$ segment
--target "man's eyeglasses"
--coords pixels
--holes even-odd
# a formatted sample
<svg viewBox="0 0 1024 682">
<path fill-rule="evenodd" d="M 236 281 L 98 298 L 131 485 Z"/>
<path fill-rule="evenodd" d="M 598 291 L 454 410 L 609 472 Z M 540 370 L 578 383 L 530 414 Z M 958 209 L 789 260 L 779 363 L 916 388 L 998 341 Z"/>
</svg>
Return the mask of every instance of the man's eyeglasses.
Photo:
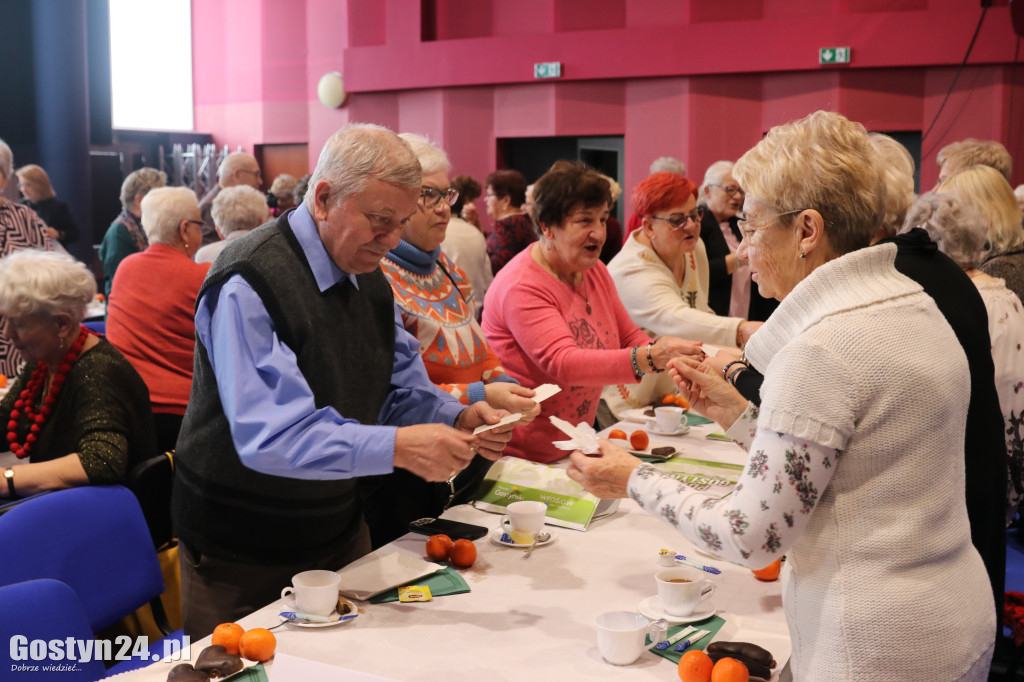
<svg viewBox="0 0 1024 682">
<path fill-rule="evenodd" d="M 238 172 L 254 174 L 254 177 L 261 177 L 261 169 L 250 170 L 252 169 L 238 169 Z"/>
<path fill-rule="evenodd" d="M 450 207 L 456 202 L 459 196 L 459 191 L 453 187 L 443 190 L 431 187 L 426 186 L 422 187 L 420 197 L 426 209 L 432 209 L 436 207 L 443 197 Z"/>
<path fill-rule="evenodd" d="M 725 186 L 720 184 L 710 183 L 709 182 L 709 186 L 716 187 L 721 189 L 729 195 L 734 196 L 739 195 L 741 196 L 745 194 L 744 190 L 740 186 L 731 185 Z"/>
<path fill-rule="evenodd" d="M 808 209 L 797 209 L 768 216 L 755 220 L 739 219 L 737 223 L 744 240 L 749 242 L 752 236 L 759 230 L 770 223 L 773 220 L 782 216 L 800 213 Z"/>
<path fill-rule="evenodd" d="M 700 220 L 700 214 L 698 210 L 694 210 L 687 214 L 673 214 L 670 216 L 648 216 L 653 220 L 659 220 L 667 222 L 674 230 L 682 229 L 690 220 L 698 224 Z"/>
</svg>

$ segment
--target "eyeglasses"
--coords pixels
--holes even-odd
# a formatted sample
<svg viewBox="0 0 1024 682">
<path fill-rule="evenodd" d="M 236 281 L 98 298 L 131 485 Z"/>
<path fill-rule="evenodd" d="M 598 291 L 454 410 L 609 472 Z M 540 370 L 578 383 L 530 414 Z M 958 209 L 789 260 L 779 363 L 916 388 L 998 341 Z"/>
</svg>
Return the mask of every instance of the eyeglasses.
<svg viewBox="0 0 1024 682">
<path fill-rule="evenodd" d="M 201 230 L 204 225 L 203 221 L 199 220 L 195 220 L 187 219 L 184 221 L 197 226 L 198 226 Z"/>
<path fill-rule="evenodd" d="M 448 205 L 452 207 L 459 197 L 459 191 L 453 187 L 443 190 L 426 186 L 422 186 L 420 197 L 423 203 L 424 208 L 428 209 L 432 209 L 436 207 L 443 197 Z"/>
<path fill-rule="evenodd" d="M 669 223 L 672 229 L 676 230 L 681 229 L 690 221 L 698 224 L 700 220 L 700 214 L 698 210 L 694 210 L 687 214 L 673 214 L 667 217 L 661 216 L 648 216 L 653 220 L 660 220 Z"/>
<path fill-rule="evenodd" d="M 709 182 L 709 186 L 716 187 L 720 188 L 726 193 L 733 196 L 740 195 L 744 195 L 745 193 L 741 187 L 733 185 L 725 186 L 720 184 L 710 183 Z"/>
<path fill-rule="evenodd" d="M 738 219 L 737 223 L 744 240 L 749 242 L 753 235 L 772 221 L 782 216 L 800 213 L 807 209 L 802 208 L 767 216 L 757 220 Z"/>
<path fill-rule="evenodd" d="M 254 177 L 261 177 L 261 169 L 250 170 L 252 169 L 238 169 L 238 172 L 246 173 L 250 173 L 254 175 Z"/>
</svg>

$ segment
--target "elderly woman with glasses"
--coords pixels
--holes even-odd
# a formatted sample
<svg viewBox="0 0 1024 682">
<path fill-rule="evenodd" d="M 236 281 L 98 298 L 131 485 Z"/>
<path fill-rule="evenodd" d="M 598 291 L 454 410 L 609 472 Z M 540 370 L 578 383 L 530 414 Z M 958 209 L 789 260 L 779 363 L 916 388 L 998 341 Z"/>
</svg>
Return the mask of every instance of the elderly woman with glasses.
<svg viewBox="0 0 1024 682">
<path fill-rule="evenodd" d="M 577 164 L 561 164 L 540 178 L 534 188 L 534 221 L 538 224 L 539 240 L 517 255 L 495 278 L 485 298 L 483 330 L 508 373 L 530 387 L 554 382 L 564 390 L 544 402 L 545 412 L 576 424 L 593 424 L 596 415 L 603 386 L 639 382 L 645 374 L 663 371 L 672 356 L 699 353 L 699 344 L 670 336 L 653 340 L 630 319 L 615 290 L 615 285 L 599 258 L 606 236 L 605 224 L 609 215 L 610 191 L 608 183 L 596 171 Z M 516 428 L 505 454 L 548 463 L 565 455 L 551 443 L 565 438 L 547 419 L 539 419 L 525 427 Z"/>
<path fill-rule="evenodd" d="M 0 403 L 0 422 L 7 425 L 5 441 L 18 462 L 4 470 L 6 482 L 0 481 L 0 497 L 16 497 L 75 486 L 123 483 L 128 469 L 157 453 L 147 390 L 140 376 L 112 345 L 81 326 L 87 306 L 96 293 L 96 279 L 84 265 L 65 255 L 26 249 L 0 260 L 0 312 L 3 316 L 2 335 L 18 348 L 27 362 Z"/>
<path fill-rule="evenodd" d="M 746 260 L 738 251 L 742 237 L 738 225 L 745 193 L 733 175 L 733 163 L 729 161 L 717 161 L 707 169 L 699 194 L 698 203 L 701 212 L 700 225 L 700 236 L 705 245 L 709 262 L 709 305 L 716 314 L 757 321 L 766 320 L 778 303 L 761 295 L 757 284 L 751 282 Z"/>
<path fill-rule="evenodd" d="M 449 180 L 451 165 L 445 152 L 418 135 L 403 132 L 402 136 L 417 156 L 423 171 L 422 189 L 417 211 L 404 225 L 398 246 L 387 253 L 380 267 L 390 283 L 405 329 L 420 341 L 420 353 L 431 381 L 466 405 L 481 401 L 512 413 L 523 413 L 522 423 L 530 423 L 540 412 L 540 406 L 531 399 L 535 391 L 522 386 L 504 370 L 488 343 L 475 317 L 475 293 L 466 273 L 445 254 L 441 247 L 458 193 Z M 440 515 L 452 495 L 454 504 L 469 500 L 492 462 L 477 454 L 471 464 L 449 483 L 430 483 L 404 470 L 361 480 L 361 489 L 366 500 L 365 514 L 375 548 L 405 533 L 411 520 Z"/>
<path fill-rule="evenodd" d="M 142 221 L 150 244 L 143 252 L 129 256 L 122 261 L 115 276 L 108 303 L 106 331 L 108 340 L 124 354 L 146 382 L 151 397 L 159 447 L 163 450 L 174 450 L 191 389 L 195 341 L 194 312 L 198 291 L 210 267 L 209 263 L 198 264 L 192 260 L 202 242 L 200 210 L 193 190 L 182 187 L 170 187 L 151 190 L 141 202 Z"/>
<path fill-rule="evenodd" d="M 705 363 L 680 358 L 671 363 L 677 385 L 698 411 L 716 420 L 751 456 L 732 495 L 718 499 L 682 484 L 605 442 L 600 459 L 573 453 L 569 475 L 601 497 L 630 497 L 678 530 L 699 549 L 755 570 L 787 555 L 783 601 L 793 645 L 791 664 L 794 680 L 849 680 L 904 679 L 987 680 L 996 634 L 994 601 L 982 559 L 972 544 L 964 491 L 964 432 L 968 406 L 962 389 L 970 384 L 967 356 L 931 297 L 894 267 L 898 247 L 890 242 L 867 248 L 884 216 L 886 193 L 883 169 L 865 128 L 837 114 L 820 112 L 774 129 L 736 163 L 735 176 L 746 189 L 743 254 L 763 292 L 782 303 L 746 346 L 747 357 L 765 372 L 759 411 Z M 878 626 L 893 612 L 912 625 L 913 644 L 893 655 L 890 634 Z M 949 638 L 948 622 L 957 622 L 959 636 Z"/>
</svg>

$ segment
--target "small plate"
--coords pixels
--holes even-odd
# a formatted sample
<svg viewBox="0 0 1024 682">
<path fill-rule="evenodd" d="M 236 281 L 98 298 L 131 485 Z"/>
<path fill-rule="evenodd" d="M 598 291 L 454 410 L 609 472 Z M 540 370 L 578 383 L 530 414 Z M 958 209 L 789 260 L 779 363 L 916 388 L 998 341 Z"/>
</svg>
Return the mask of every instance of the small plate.
<svg viewBox="0 0 1024 682">
<path fill-rule="evenodd" d="M 287 622 L 298 627 L 309 628 L 316 628 L 331 627 L 355 621 L 358 618 L 352 618 L 325 623 L 319 622 L 305 622 L 278 616 L 282 622 Z M 280 611 L 294 611 L 295 605 L 294 595 L 288 595 L 282 600 L 286 608 L 281 608 Z M 356 605 L 343 597 L 339 596 L 339 602 L 347 603 L 351 611 L 344 615 L 353 615 L 358 616 L 359 612 Z M 338 615 L 337 608 L 330 615 Z"/>
<path fill-rule="evenodd" d="M 657 595 L 653 595 L 640 602 L 639 609 L 640 613 L 651 620 L 665 619 L 669 624 L 674 625 L 697 622 L 708 619 L 716 614 L 716 609 L 712 606 L 698 606 L 699 609 L 687 616 L 673 616 L 664 612 L 661 602 Z"/>
<path fill-rule="evenodd" d="M 690 431 L 690 427 L 687 425 L 681 426 L 676 430 L 672 432 L 664 432 L 659 430 L 655 427 L 649 429 L 652 434 L 660 436 L 679 436 L 684 435 Z"/>
<path fill-rule="evenodd" d="M 501 538 L 504 533 L 504 529 L 499 527 L 491 531 L 489 535 L 489 539 L 492 543 L 500 546 L 521 549 L 525 549 L 529 547 L 531 543 L 517 543 L 509 541 L 502 541 Z M 552 528 L 545 527 L 544 531 L 549 534 L 548 540 L 537 542 L 535 546 L 540 547 L 550 544 L 558 537 Z"/>
</svg>

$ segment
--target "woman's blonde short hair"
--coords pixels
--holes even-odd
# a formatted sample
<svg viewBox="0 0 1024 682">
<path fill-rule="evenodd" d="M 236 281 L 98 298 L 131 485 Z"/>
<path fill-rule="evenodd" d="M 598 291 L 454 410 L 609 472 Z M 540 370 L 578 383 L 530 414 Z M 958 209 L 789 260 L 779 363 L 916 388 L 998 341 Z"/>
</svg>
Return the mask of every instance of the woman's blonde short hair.
<svg viewBox="0 0 1024 682">
<path fill-rule="evenodd" d="M 269 192 L 279 200 L 292 201 L 292 195 L 299 181 L 293 176 L 284 172 L 275 177 L 270 187 Z"/>
<path fill-rule="evenodd" d="M 940 249 L 965 270 L 972 270 L 986 257 L 990 250 L 984 218 L 966 201 L 955 195 L 939 192 L 928 192 L 921 195 L 908 210 L 902 233 L 917 227 L 925 230 Z"/>
<path fill-rule="evenodd" d="M 150 243 L 157 243 L 167 245 L 174 245 L 179 234 L 178 229 L 183 220 L 190 220 L 198 211 L 198 203 L 194 191 L 186 187 L 159 187 L 148 192 L 141 202 L 142 217 L 142 225 Z"/>
<path fill-rule="evenodd" d="M 12 174 L 13 160 L 13 154 L 10 148 L 4 140 L 0 138 L 0 175 L 9 180 Z"/>
<path fill-rule="evenodd" d="M 903 227 L 908 209 L 915 199 L 914 188 L 914 161 L 909 151 L 900 143 L 891 137 L 881 133 L 870 133 L 870 138 L 882 162 L 886 188 L 885 215 L 881 226 L 887 238 L 893 236 Z"/>
<path fill-rule="evenodd" d="M 31 185 L 38 190 L 40 199 L 48 199 L 54 197 L 55 193 L 53 189 L 47 173 L 42 167 L 34 164 L 29 164 L 16 169 L 15 174 L 22 183 Z"/>
<path fill-rule="evenodd" d="M 992 250 L 992 256 L 1015 250 L 1024 244 L 1024 229 L 1022 229 L 1022 212 L 1015 199 L 1012 189 L 1001 172 L 989 166 L 979 165 L 962 169 L 948 176 L 935 190 L 956 195 L 973 206 L 983 217 L 988 229 L 988 237 Z"/>
<path fill-rule="evenodd" d="M 886 190 L 881 163 L 864 126 L 834 112 L 817 111 L 800 120 L 772 128 L 763 139 L 736 162 L 732 174 L 748 195 L 772 205 L 780 213 L 809 209 L 818 210 L 825 222 L 825 231 L 832 249 L 841 255 L 867 246 L 881 223 L 885 212 Z M 796 216 L 792 213 L 779 219 L 789 224 Z"/>
<path fill-rule="evenodd" d="M 123 209 L 127 212 L 132 206 L 136 196 L 140 195 L 144 197 L 150 190 L 166 186 L 166 173 L 150 167 L 143 167 L 132 172 L 126 177 L 121 186 L 120 199 Z"/>
<path fill-rule="evenodd" d="M 212 202 L 211 213 L 214 223 L 224 237 L 234 232 L 252 230 L 268 220 L 268 207 L 264 195 L 257 190 L 247 185 L 239 185 L 222 189 Z"/>
<path fill-rule="evenodd" d="M 97 290 L 95 278 L 84 264 L 65 254 L 26 249 L 14 253 L 0 260 L 0 314 L 15 319 L 41 315 L 51 316 L 62 313 L 70 314 L 73 324 L 78 324 L 85 318 L 87 305 L 94 299 Z"/>
<path fill-rule="evenodd" d="M 399 137 L 409 144 L 420 163 L 423 175 L 429 175 L 441 171 L 447 175 L 451 172 L 451 163 L 446 153 L 428 138 L 414 133 L 400 133 Z"/>
</svg>

